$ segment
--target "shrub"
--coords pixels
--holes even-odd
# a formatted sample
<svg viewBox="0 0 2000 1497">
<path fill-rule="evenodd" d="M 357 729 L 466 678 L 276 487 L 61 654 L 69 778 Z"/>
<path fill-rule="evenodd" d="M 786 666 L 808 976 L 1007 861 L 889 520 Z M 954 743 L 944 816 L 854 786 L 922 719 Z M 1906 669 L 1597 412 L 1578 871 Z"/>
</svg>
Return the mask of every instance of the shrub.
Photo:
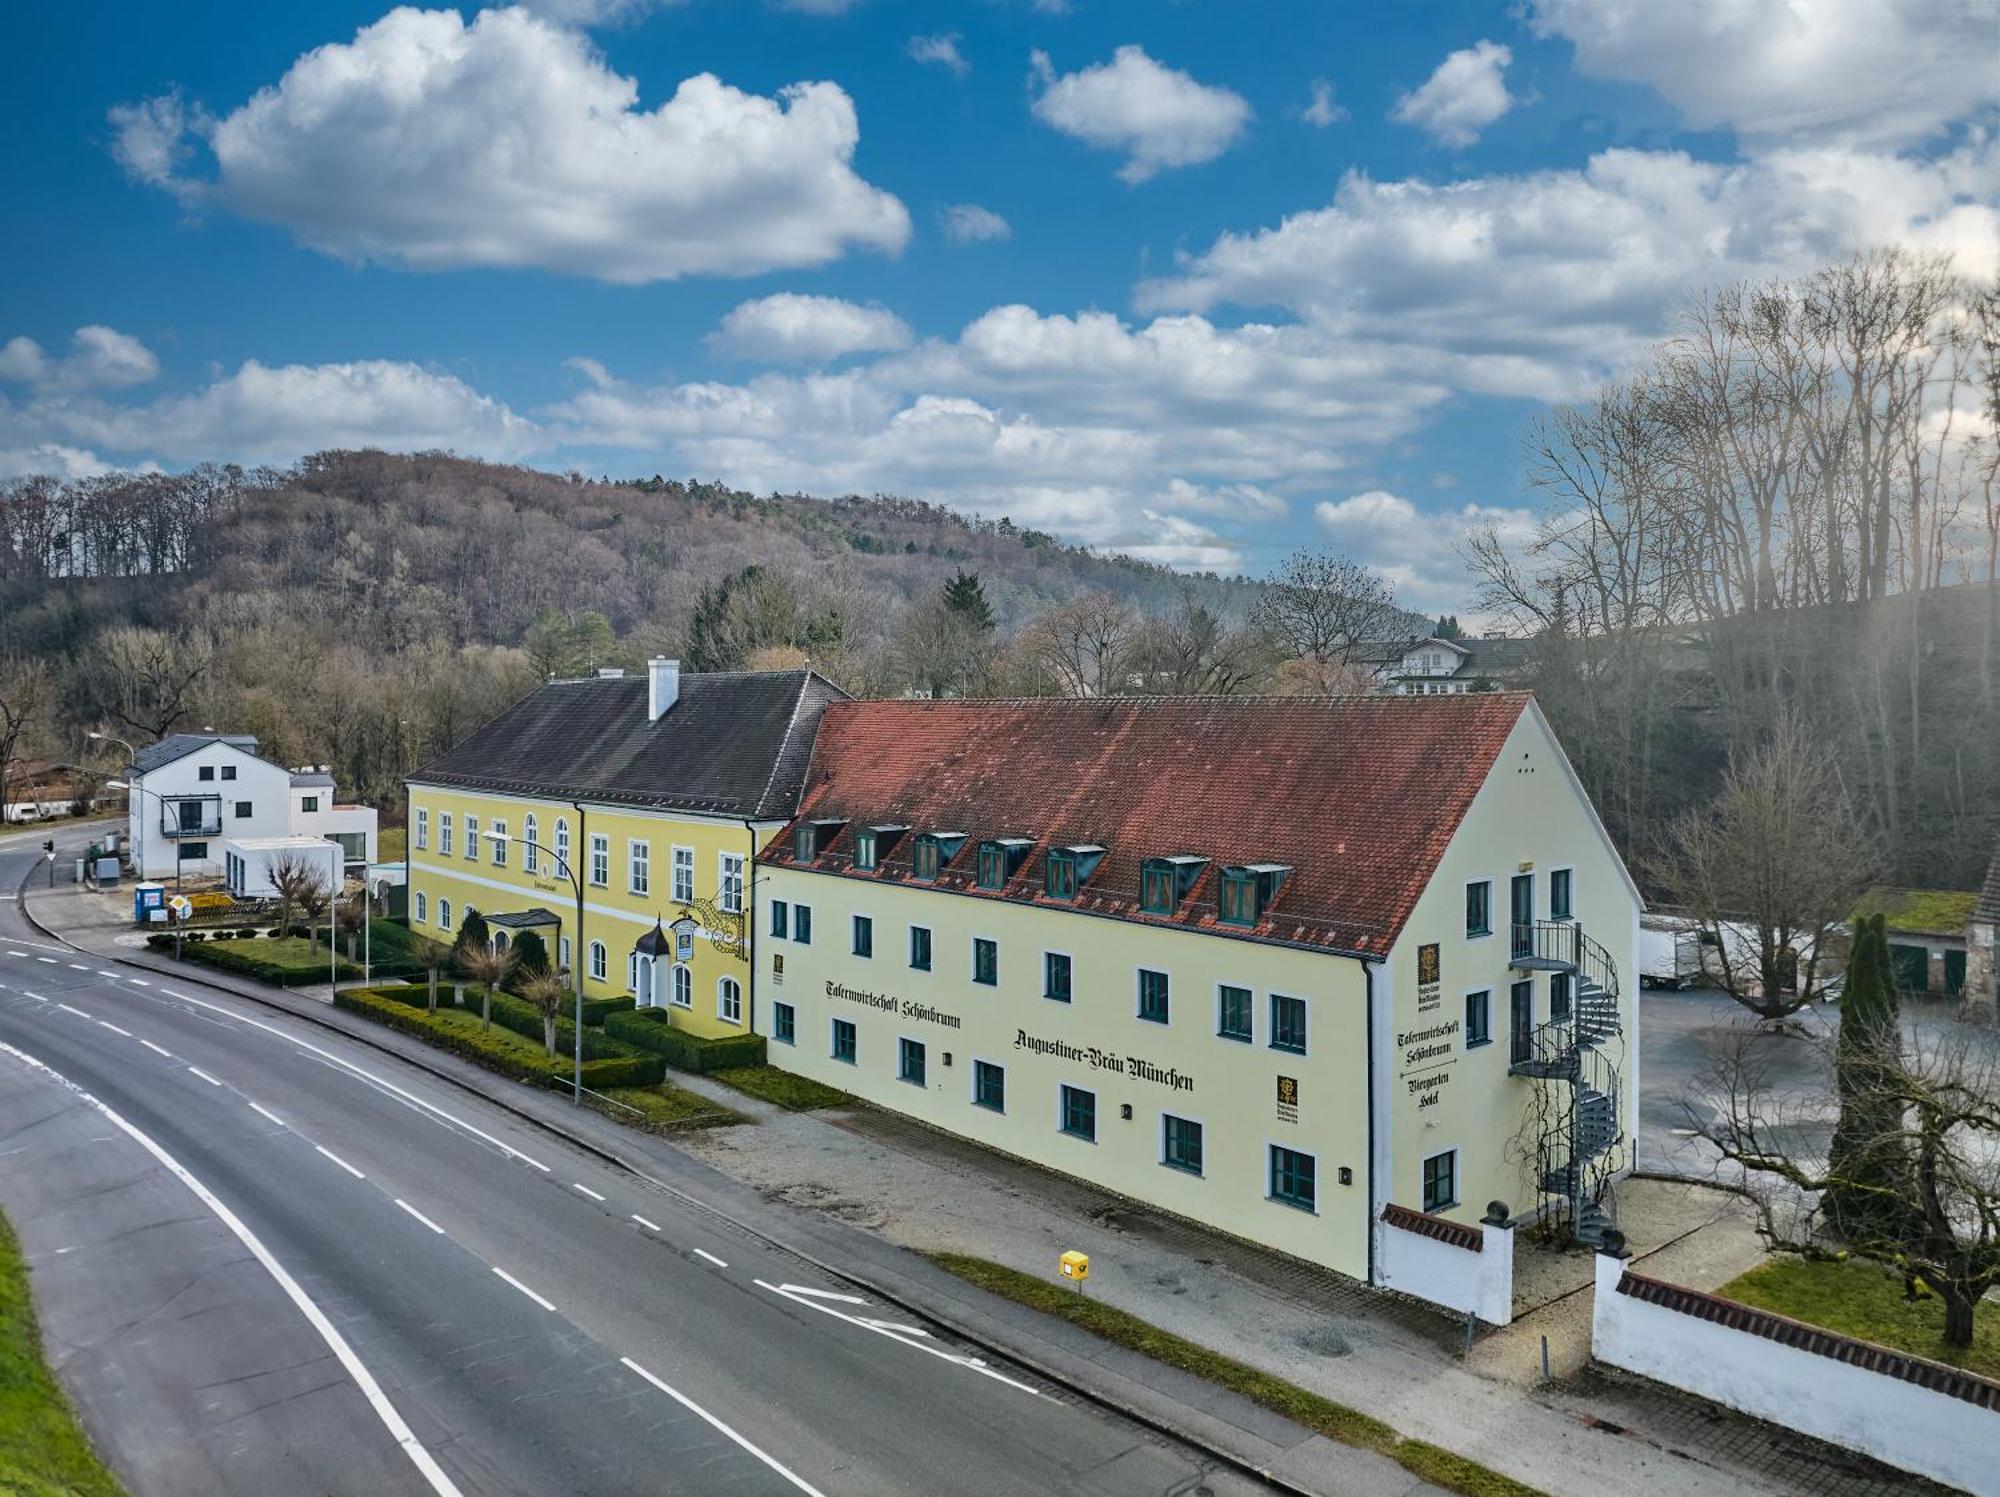
<svg viewBox="0 0 2000 1497">
<path fill-rule="evenodd" d="M 422 991 L 399 989 L 359 989 L 337 992 L 334 1005 L 415 1036 L 513 1079 L 567 1087 L 571 1065 L 566 1057 L 551 1060 L 542 1049 L 538 1033 L 533 1042 L 511 1032 L 484 1030 L 472 1010 L 441 1009 L 434 1017 L 421 1006 Z M 583 1084 L 591 1090 L 604 1091 L 623 1087 L 657 1085 L 662 1079 L 665 1065 L 660 1058 L 615 1047 L 616 1053 L 589 1054 L 594 1037 L 587 1035 Z M 615 1049 L 597 1040 L 606 1051 Z"/>
<path fill-rule="evenodd" d="M 765 1040 L 761 1035 L 740 1035 L 717 1039 L 704 1038 L 670 1027 L 669 1010 L 651 1008 L 610 1014 L 603 1023 L 608 1036 L 662 1055 L 674 1068 L 699 1074 L 720 1069 L 762 1064 L 765 1054 Z"/>
</svg>

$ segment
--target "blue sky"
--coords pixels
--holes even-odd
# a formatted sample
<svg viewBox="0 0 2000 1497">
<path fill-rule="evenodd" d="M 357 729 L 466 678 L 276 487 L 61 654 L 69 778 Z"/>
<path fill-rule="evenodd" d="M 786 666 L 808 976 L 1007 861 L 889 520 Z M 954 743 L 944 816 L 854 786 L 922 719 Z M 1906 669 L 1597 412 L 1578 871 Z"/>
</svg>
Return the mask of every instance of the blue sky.
<svg viewBox="0 0 2000 1497">
<path fill-rule="evenodd" d="M 559 469 L 719 478 L 758 490 L 912 493 L 1182 566 L 1261 571 L 1295 544 L 1333 544 L 1384 567 L 1416 607 L 1455 607 L 1463 593 L 1451 542 L 1470 525 L 1527 526 L 1518 444 L 1533 413 L 1631 365 L 1691 290 L 1894 242 L 1950 251 L 1975 275 L 2000 263 L 2000 150 L 1994 142 L 2000 8 L 1981 0 L 1530 0 L 1526 4 L 1044 0 L 543 0 L 528 10 L 400 10 L 334 3 L 165 5 L 19 5 L 0 24 L 0 112 L 12 147 L 0 169 L 11 224 L 0 285 L 0 473 L 293 458 L 323 445 L 441 446 Z"/>
</svg>

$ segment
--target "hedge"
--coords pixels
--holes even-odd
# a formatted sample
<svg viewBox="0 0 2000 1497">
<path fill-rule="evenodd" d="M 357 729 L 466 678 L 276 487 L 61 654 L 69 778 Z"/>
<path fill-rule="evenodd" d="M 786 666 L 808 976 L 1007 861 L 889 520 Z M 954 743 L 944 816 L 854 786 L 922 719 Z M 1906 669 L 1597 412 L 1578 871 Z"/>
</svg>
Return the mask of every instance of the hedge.
<svg viewBox="0 0 2000 1497">
<path fill-rule="evenodd" d="M 698 1074 L 725 1068 L 759 1065 L 765 1060 L 765 1038 L 748 1034 L 718 1038 L 704 1038 L 670 1027 L 669 1010 L 656 1008 L 611 1014 L 605 1021 L 605 1032 L 614 1038 L 661 1055 L 677 1069 Z"/>
<path fill-rule="evenodd" d="M 327 979 L 328 964 L 323 957 L 307 963 L 277 963 L 234 949 L 226 940 L 200 940 L 184 937 L 181 952 L 182 958 L 279 986 L 314 983 Z M 171 954 L 175 947 L 175 937 L 170 934 L 154 934 L 146 937 L 149 949 Z M 334 969 L 340 979 L 349 979 L 361 975 L 358 967 L 342 958 L 336 960 Z"/>
<path fill-rule="evenodd" d="M 441 1007 L 435 1018 L 425 1007 L 423 989 L 354 989 L 336 992 L 334 1005 L 418 1037 L 513 1079 L 567 1087 L 572 1063 L 564 1055 L 551 1060 L 542 1049 L 539 1027 L 532 1043 L 509 1030 L 491 1031 L 479 1027 L 477 1012 Z M 587 1036 L 583 1084 L 593 1091 L 658 1084 L 664 1076 L 664 1060 Z"/>
</svg>

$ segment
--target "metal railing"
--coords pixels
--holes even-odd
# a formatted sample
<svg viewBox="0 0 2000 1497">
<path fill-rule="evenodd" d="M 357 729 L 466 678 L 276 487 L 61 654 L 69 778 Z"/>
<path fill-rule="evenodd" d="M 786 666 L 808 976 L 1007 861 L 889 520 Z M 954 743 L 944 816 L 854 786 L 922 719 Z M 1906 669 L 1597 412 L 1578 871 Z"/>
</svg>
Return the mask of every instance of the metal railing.
<svg viewBox="0 0 2000 1497">
<path fill-rule="evenodd" d="M 1572 921 L 1539 920 L 1531 922 L 1517 922 L 1512 925 L 1512 956 L 1565 965 L 1615 998 L 1619 990 L 1616 966 L 1606 948 L 1585 933 L 1580 924 Z"/>
</svg>

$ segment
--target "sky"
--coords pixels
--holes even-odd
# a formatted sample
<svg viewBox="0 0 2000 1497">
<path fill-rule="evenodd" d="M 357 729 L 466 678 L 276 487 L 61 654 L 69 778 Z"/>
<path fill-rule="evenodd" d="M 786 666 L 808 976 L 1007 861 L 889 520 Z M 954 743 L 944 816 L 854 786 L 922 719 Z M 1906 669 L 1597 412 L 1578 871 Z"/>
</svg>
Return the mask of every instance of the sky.
<svg viewBox="0 0 2000 1497">
<path fill-rule="evenodd" d="M 556 0 L 482 11 L 353 4 L 23 0 L 1 16 L 0 475 L 288 461 L 324 447 L 439 448 L 562 471 L 714 479 L 758 492 L 909 494 L 1183 568 L 1264 574 L 1296 546 L 1330 546 L 1384 570 L 1410 607 L 1451 610 L 1466 601 L 1454 540 L 1472 526 L 1525 534 L 1537 505 L 1522 481 L 1521 440 L 1536 414 L 1634 366 L 1695 290 L 1790 273 L 1881 243 L 1952 252 L 1968 275 L 2000 273 L 2000 0 L 1407 0 L 1399 5 L 1263 0 Z"/>
</svg>

